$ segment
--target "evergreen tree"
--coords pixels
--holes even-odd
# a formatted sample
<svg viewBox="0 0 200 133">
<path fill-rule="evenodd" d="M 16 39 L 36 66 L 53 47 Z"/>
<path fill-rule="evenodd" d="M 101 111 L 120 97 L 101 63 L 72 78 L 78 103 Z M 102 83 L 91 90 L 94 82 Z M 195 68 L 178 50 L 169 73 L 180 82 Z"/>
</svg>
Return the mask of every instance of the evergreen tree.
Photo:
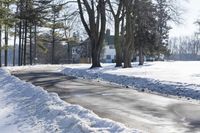
<svg viewBox="0 0 200 133">
<path fill-rule="evenodd" d="M 156 10 L 157 22 L 157 28 L 156 39 L 156 43 L 154 49 L 154 54 L 158 56 L 157 57 L 158 59 L 161 53 L 164 54 L 169 51 L 167 49 L 169 37 L 169 31 L 171 28 L 168 24 L 168 22 L 172 21 L 170 22 L 180 23 L 180 18 L 181 12 L 180 14 L 180 9 L 177 8 L 176 4 L 176 0 L 157 0 L 155 1 L 157 12 Z"/>
<path fill-rule="evenodd" d="M 49 25 L 51 29 L 52 35 L 52 58 L 51 63 L 54 64 L 55 64 L 55 47 L 56 29 L 59 29 L 63 27 L 63 23 L 61 22 L 59 21 L 61 21 L 59 17 L 61 9 L 62 9 L 62 6 L 60 5 L 52 5 L 52 18 L 54 19 L 50 19 L 51 24 Z"/>
<path fill-rule="evenodd" d="M 24 64 L 25 66 L 27 62 L 27 54 L 28 56 L 27 48 L 28 43 L 29 45 L 29 63 L 32 64 L 33 62 L 33 57 L 35 60 L 36 56 L 37 29 L 38 26 L 43 27 L 44 27 L 45 22 L 44 21 L 49 9 L 49 4 L 53 1 L 51 0 L 44 1 L 32 0 L 20 0 L 18 4 L 17 3 L 18 9 L 18 14 L 16 17 L 20 20 L 19 23 L 19 34 L 18 32 L 19 38 L 19 48 L 18 64 L 20 65 Z M 33 43 L 34 41 L 34 45 L 33 47 Z"/>
<path fill-rule="evenodd" d="M 135 47 L 137 52 L 138 50 L 139 58 L 139 65 L 143 65 L 144 61 L 144 55 L 148 55 L 147 54 L 152 48 L 155 44 L 156 22 L 157 23 L 156 19 L 156 15 L 155 13 L 156 9 L 155 9 L 153 4 L 151 0 L 143 0 L 141 1 L 136 1 L 136 5 L 135 14 L 137 16 L 136 19 L 136 24 L 135 41 Z"/>
<path fill-rule="evenodd" d="M 52 41 L 50 43 L 52 44 L 51 49 L 52 47 L 51 52 L 51 63 L 54 64 L 55 64 L 55 59 L 56 43 L 56 39 L 59 34 L 60 34 L 59 31 L 61 29 L 65 29 L 64 23 L 66 20 L 67 19 L 63 12 L 64 8 L 64 7 L 67 3 L 68 2 L 63 3 L 62 1 L 58 1 L 54 0 L 55 1 L 52 1 L 49 5 L 48 15 L 44 18 L 45 20 L 45 27 L 50 29 L 50 31 L 52 35 Z"/>
<path fill-rule="evenodd" d="M 16 1 L 14 0 L 4 0 L 0 2 L 0 9 L 1 7 L 0 12 L 1 12 L 0 23 L 0 29 L 1 29 L 0 33 L 1 31 L 0 35 L 1 33 L 0 38 L 3 39 L 1 38 L 2 36 L 2 31 L 4 28 L 4 48 L 3 46 L 4 52 L 4 65 L 7 66 L 8 64 L 8 42 L 9 34 L 9 30 L 13 25 L 15 21 L 12 11 L 10 7 L 10 5 L 14 3 Z M 1 39 L 0 42 L 1 40 L 1 45 L 2 45 L 2 41 Z M 2 51 L 2 46 L 1 47 L 0 45 L 1 49 Z"/>
</svg>

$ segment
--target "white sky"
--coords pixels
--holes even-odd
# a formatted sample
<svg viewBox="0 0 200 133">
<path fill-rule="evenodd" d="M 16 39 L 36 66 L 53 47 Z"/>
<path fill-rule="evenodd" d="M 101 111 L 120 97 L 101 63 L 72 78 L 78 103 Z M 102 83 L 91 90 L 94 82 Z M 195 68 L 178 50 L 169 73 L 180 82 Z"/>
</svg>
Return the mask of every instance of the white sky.
<svg viewBox="0 0 200 133">
<path fill-rule="evenodd" d="M 179 2 L 183 4 L 179 5 L 180 6 L 182 6 L 185 10 L 182 16 L 183 18 L 183 24 L 178 25 L 174 25 L 172 30 L 170 30 L 170 37 L 184 36 L 191 35 L 196 31 L 199 31 L 196 29 L 198 29 L 196 25 L 193 23 L 198 19 L 196 18 L 200 18 L 200 0 L 188 0 L 187 2 L 183 2 L 184 1 L 182 0 L 181 0 L 182 2 Z"/>
</svg>

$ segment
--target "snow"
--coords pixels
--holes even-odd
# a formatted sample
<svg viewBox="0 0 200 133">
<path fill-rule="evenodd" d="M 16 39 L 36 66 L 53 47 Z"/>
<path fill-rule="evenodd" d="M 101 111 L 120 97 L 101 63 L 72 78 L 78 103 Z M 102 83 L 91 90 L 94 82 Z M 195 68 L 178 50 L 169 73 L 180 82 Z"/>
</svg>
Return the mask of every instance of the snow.
<svg viewBox="0 0 200 133">
<path fill-rule="evenodd" d="M 137 133 L 142 132 L 134 129 L 130 129 L 119 123 L 112 121 L 108 119 L 102 119 L 92 112 L 80 106 L 76 105 L 72 105 L 63 101 L 59 98 L 57 94 L 53 93 L 48 93 L 41 88 L 40 87 L 36 87 L 29 83 L 22 81 L 15 77 L 10 75 L 9 73 L 2 69 L 0 69 L 0 121 L 0 129 L 1 133 L 34 133 L 69 133 L 87 133 L 91 132 L 112 133 Z"/>
<path fill-rule="evenodd" d="M 113 64 L 103 64 L 103 68 L 93 69 L 88 69 L 90 65 L 86 64 L 68 65 L 64 65 L 65 69 L 61 68 L 63 74 L 74 76 L 82 78 L 99 80 L 106 81 L 134 88 L 142 91 L 146 90 L 161 94 L 168 95 L 172 95 L 182 97 L 186 97 L 195 99 L 200 100 L 200 62 L 196 61 L 192 62 L 176 61 L 168 61 L 164 62 L 149 62 L 142 66 L 138 66 L 137 63 L 133 63 L 133 68 L 115 68 Z"/>
</svg>

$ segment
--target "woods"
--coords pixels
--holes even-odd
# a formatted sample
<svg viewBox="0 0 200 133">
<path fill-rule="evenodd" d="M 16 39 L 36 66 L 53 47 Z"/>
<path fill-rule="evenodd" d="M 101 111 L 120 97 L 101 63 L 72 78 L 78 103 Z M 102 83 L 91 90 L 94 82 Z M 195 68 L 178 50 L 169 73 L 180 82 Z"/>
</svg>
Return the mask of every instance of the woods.
<svg viewBox="0 0 200 133">
<path fill-rule="evenodd" d="M 87 53 L 91 53 L 92 64 L 91 68 L 101 67 L 101 54 L 105 41 L 105 33 L 107 28 L 110 28 L 114 35 L 114 44 L 116 53 L 115 62 L 117 67 L 122 67 L 127 68 L 132 67 L 131 64 L 134 56 L 139 56 L 139 65 L 144 65 L 144 56 L 151 56 L 159 59 L 161 55 L 168 54 L 169 50 L 168 47 L 169 33 L 170 27 L 167 22 L 174 22 L 178 23 L 180 16 L 179 9 L 176 8 L 174 1 L 162 0 L 150 1 L 152 0 L 70 0 L 50 0 L 46 1 L 38 0 L 2 0 L 0 3 L 0 10 L 1 14 L 0 19 L 0 66 L 8 66 L 8 51 L 9 47 L 12 47 L 12 66 L 18 65 L 18 66 L 30 64 L 31 65 L 36 63 L 39 57 L 37 58 L 38 48 L 43 50 L 44 52 L 48 49 L 51 55 L 51 61 L 48 62 L 56 65 L 56 60 L 55 53 L 57 45 L 63 42 L 67 44 L 72 41 L 77 41 L 71 34 L 80 31 L 76 26 L 81 24 L 86 34 L 79 35 L 85 40 L 89 37 L 91 50 Z M 51 37 L 47 40 L 38 39 L 39 36 L 45 36 L 47 35 Z M 111 22 L 111 27 L 107 24 Z M 2 62 L 2 57 L 4 57 L 4 62 Z"/>
</svg>

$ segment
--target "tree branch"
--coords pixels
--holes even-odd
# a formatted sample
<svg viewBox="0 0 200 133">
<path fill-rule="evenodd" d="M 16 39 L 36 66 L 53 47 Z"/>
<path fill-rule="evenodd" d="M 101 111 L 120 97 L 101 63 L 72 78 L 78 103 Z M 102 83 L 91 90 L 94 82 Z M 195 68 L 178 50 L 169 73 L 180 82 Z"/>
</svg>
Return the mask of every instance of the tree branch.
<svg viewBox="0 0 200 133">
<path fill-rule="evenodd" d="M 81 18 L 81 20 L 86 30 L 86 31 L 91 38 L 91 32 L 88 26 L 88 25 L 85 20 L 82 7 L 81 2 L 80 0 L 77 0 L 79 9 L 79 13 Z"/>
</svg>

